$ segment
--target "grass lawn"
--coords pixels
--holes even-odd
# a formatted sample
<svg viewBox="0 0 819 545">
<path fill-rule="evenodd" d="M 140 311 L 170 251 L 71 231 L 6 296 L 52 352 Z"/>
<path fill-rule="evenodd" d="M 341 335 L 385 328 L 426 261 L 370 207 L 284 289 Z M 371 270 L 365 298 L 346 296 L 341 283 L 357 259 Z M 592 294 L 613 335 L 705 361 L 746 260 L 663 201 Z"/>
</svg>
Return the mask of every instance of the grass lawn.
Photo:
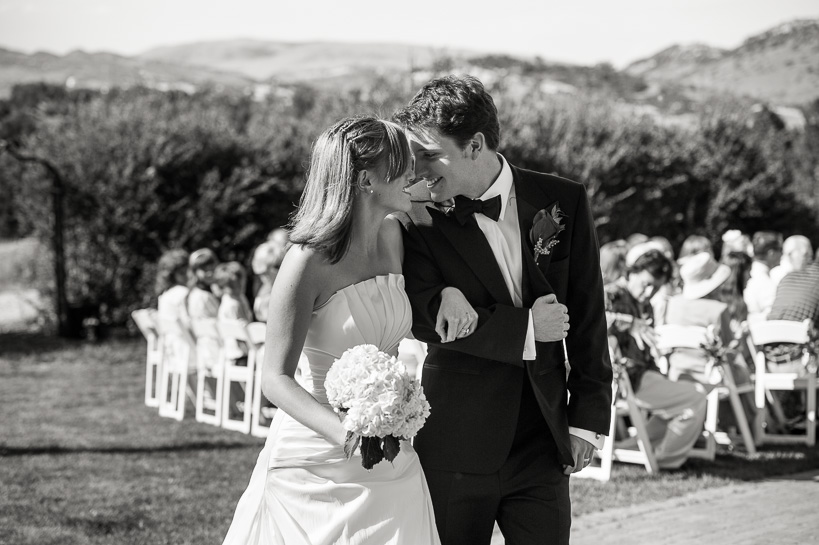
<svg viewBox="0 0 819 545">
<path fill-rule="evenodd" d="M 30 335 L 0 335 L 0 526 L 0 544 L 187 544 L 221 543 L 263 442 L 259 439 L 194 422 L 192 416 L 181 423 L 161 418 L 143 403 L 144 342 L 139 339 L 112 340 L 101 344 L 83 344 Z M 649 478 L 641 466 L 615 465 L 612 482 L 604 483 L 578 479 L 572 481 L 573 508 L 576 516 L 612 507 L 660 500 L 705 488 L 819 467 L 819 450 L 796 447 L 768 447 L 752 458 L 740 452 L 721 454 L 715 462 L 691 461 L 682 469 Z"/>
</svg>

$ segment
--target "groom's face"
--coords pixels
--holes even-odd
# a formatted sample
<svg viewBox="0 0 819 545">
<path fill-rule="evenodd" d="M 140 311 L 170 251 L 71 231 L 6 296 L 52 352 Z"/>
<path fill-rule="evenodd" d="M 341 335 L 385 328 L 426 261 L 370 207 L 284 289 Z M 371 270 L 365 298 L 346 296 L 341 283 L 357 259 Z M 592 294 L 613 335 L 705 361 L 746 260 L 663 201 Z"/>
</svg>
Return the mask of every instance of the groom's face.
<svg viewBox="0 0 819 545">
<path fill-rule="evenodd" d="M 410 145 L 415 158 L 415 171 L 416 177 L 421 183 L 425 183 L 433 201 L 442 202 L 453 198 L 457 195 L 464 195 L 472 197 L 474 182 L 476 178 L 474 173 L 475 165 L 465 148 L 461 148 L 452 138 L 443 135 L 435 129 L 421 129 L 410 133 Z"/>
</svg>

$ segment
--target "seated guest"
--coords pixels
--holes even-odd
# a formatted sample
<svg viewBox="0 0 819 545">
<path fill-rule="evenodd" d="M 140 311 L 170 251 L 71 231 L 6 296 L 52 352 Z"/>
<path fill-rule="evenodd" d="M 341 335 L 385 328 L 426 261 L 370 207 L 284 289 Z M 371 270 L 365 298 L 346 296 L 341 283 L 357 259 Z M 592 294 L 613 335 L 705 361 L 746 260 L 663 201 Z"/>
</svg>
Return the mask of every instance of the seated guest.
<svg viewBox="0 0 819 545">
<path fill-rule="evenodd" d="M 810 318 L 815 328 L 819 322 L 819 250 L 815 261 L 798 271 L 788 273 L 779 283 L 771 310 L 767 316 L 767 320 L 786 320 L 800 322 Z M 770 364 L 768 370 L 775 373 L 796 373 L 800 376 L 807 374 L 807 368 L 802 364 L 803 346 L 786 343 L 764 346 L 766 358 Z M 804 392 L 784 391 L 773 391 L 781 403 L 787 420 L 786 429 L 791 429 L 804 424 L 805 414 L 805 405 Z"/>
<path fill-rule="evenodd" d="M 661 248 L 663 254 L 673 265 L 675 260 L 674 252 L 673 247 L 671 243 L 666 237 L 660 236 L 652 236 L 647 242 L 657 245 Z"/>
<path fill-rule="evenodd" d="M 754 233 L 752 240 L 754 251 L 754 259 L 751 269 L 749 279 L 743 294 L 748 311 L 748 321 L 764 320 L 771 308 L 776 292 L 776 285 L 770 277 L 770 269 L 779 264 L 782 253 L 782 234 L 770 231 L 761 231 Z"/>
<path fill-rule="evenodd" d="M 749 236 L 736 229 L 732 229 L 725 232 L 722 236 L 721 262 L 730 252 L 738 252 L 746 254 L 749 258 L 753 256 L 753 246 Z"/>
<path fill-rule="evenodd" d="M 750 270 L 752 263 L 752 259 L 746 252 L 733 251 L 724 255 L 721 262 L 732 270 L 727 280 L 721 285 L 719 299 L 728 305 L 728 311 L 731 318 L 731 327 L 736 337 L 743 328 L 743 322 L 747 321 L 747 307 L 744 301 L 743 293 L 750 275 Z"/>
<path fill-rule="evenodd" d="M 253 321 L 253 314 L 245 294 L 246 284 L 246 272 L 240 263 L 234 261 L 217 265 L 214 272 L 214 280 L 221 293 L 221 299 L 217 316 L 219 320 L 240 320 L 248 323 Z M 235 360 L 241 359 L 247 355 L 247 350 L 234 341 L 225 344 L 225 354 L 227 358 Z"/>
<path fill-rule="evenodd" d="M 813 249 L 810 240 L 806 237 L 799 235 L 796 235 L 786 238 L 782 247 L 782 256 L 779 264 L 771 269 L 770 274 L 771 279 L 775 284 L 779 284 L 783 277 L 790 272 L 799 271 L 811 263 L 813 255 Z"/>
<path fill-rule="evenodd" d="M 714 254 L 712 245 L 709 239 L 703 236 L 697 235 L 689 235 L 683 242 L 677 260 L 678 265 L 682 265 L 685 260 L 691 256 L 704 252 L 710 253 L 713 257 Z"/>
<path fill-rule="evenodd" d="M 253 307 L 255 318 L 259 321 L 266 322 L 271 290 L 289 244 L 286 238 L 282 239 L 279 235 L 275 237 L 271 233 L 271 238 L 262 244 L 255 250 L 251 264 L 253 272 L 261 282 L 260 286 L 255 295 Z M 282 232 L 286 235 L 286 231 L 277 229 L 274 233 Z"/>
<path fill-rule="evenodd" d="M 186 251 L 178 249 L 167 251 L 161 256 L 157 266 L 156 289 L 158 296 L 158 306 L 157 315 L 162 320 L 177 321 L 187 325 L 187 315 L 185 303 L 189 290 L 187 286 L 187 272 L 189 255 Z"/>
<path fill-rule="evenodd" d="M 205 248 L 197 250 L 190 255 L 188 270 L 189 282 L 191 286 L 186 303 L 188 315 L 191 320 L 206 318 L 217 318 L 219 306 L 219 300 L 213 292 L 213 275 L 218 259 L 213 251 Z"/>
<path fill-rule="evenodd" d="M 651 328 L 651 311 L 648 301 L 660 286 L 668 280 L 672 266 L 659 250 L 651 249 L 636 259 L 629 269 L 626 278 L 605 286 L 607 322 L 609 326 L 609 335 L 615 339 L 620 352 L 624 358 L 627 373 L 633 385 L 638 404 L 652 413 L 647 425 L 658 463 L 661 468 L 678 468 L 685 462 L 702 429 L 706 411 L 706 391 L 701 385 L 690 382 L 672 382 L 659 371 L 652 356 L 651 347 L 654 338 Z"/>
<path fill-rule="evenodd" d="M 638 244 L 630 249 L 626 257 L 626 267 L 631 268 L 639 258 L 650 251 L 659 251 L 668 261 L 672 268 L 668 280 L 663 283 L 649 300 L 652 309 L 653 323 L 654 327 L 662 324 L 665 314 L 665 309 L 668 299 L 674 294 L 676 289 L 672 283 L 673 278 L 676 274 L 676 269 L 673 262 L 673 252 L 670 248 L 670 243 L 667 247 L 662 241 L 662 237 L 654 237 L 645 242 Z"/>
<path fill-rule="evenodd" d="M 666 312 L 665 323 L 670 324 L 699 326 L 704 327 L 713 326 L 725 347 L 733 340 L 730 315 L 728 304 L 720 300 L 722 296 L 721 288 L 731 275 L 731 269 L 727 266 L 718 263 L 710 253 L 702 252 L 688 258 L 680 268 L 680 274 L 683 284 L 682 292 L 668 301 Z M 678 349 L 669 355 L 669 378 L 676 380 L 685 378 L 708 384 L 712 383 L 717 379 L 706 375 L 707 360 L 704 351 L 697 349 Z"/>
<path fill-rule="evenodd" d="M 625 276 L 626 269 L 625 262 L 627 249 L 625 240 L 621 239 L 606 243 L 600 246 L 600 263 L 604 284 L 614 282 Z"/>
<path fill-rule="evenodd" d="M 819 325 L 819 250 L 816 261 L 800 270 L 787 274 L 779 284 L 771 310 L 768 316 L 768 320 L 787 320 L 800 322 L 808 319 L 812 320 L 814 326 Z M 791 372 L 802 372 L 801 363 L 802 351 L 801 347 L 788 344 L 778 346 L 766 347 L 766 354 L 769 360 L 773 362 L 774 371 Z"/>
<path fill-rule="evenodd" d="M 214 280 L 221 294 L 221 299 L 218 311 L 218 320 L 239 320 L 247 323 L 253 320 L 253 314 L 245 294 L 246 284 L 246 272 L 240 263 L 234 261 L 217 265 L 214 271 Z M 238 382 L 231 382 L 227 403 L 230 419 L 242 418 L 244 412 L 244 390 Z M 248 348 L 244 342 L 240 342 L 235 339 L 225 339 L 224 346 L 225 359 L 233 360 L 233 365 L 247 365 Z"/>
</svg>

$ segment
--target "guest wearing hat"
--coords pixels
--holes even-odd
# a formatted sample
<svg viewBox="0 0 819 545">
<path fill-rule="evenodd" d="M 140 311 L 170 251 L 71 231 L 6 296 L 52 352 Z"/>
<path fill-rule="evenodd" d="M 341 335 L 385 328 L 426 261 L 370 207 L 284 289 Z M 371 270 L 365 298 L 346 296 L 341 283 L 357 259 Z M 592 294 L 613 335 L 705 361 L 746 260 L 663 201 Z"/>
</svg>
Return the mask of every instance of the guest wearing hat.
<svg viewBox="0 0 819 545">
<path fill-rule="evenodd" d="M 688 257 L 680 267 L 680 275 L 683 285 L 681 294 L 670 298 L 666 310 L 665 323 L 670 324 L 699 326 L 703 327 L 714 326 L 725 347 L 733 340 L 730 314 L 728 304 L 721 300 L 720 287 L 731 277 L 731 269 L 726 265 L 718 263 L 710 252 L 701 252 Z M 706 355 L 699 349 L 679 349 L 670 354 L 668 375 L 671 380 L 688 379 L 707 384 L 714 382 L 716 377 L 706 376 Z"/>
</svg>

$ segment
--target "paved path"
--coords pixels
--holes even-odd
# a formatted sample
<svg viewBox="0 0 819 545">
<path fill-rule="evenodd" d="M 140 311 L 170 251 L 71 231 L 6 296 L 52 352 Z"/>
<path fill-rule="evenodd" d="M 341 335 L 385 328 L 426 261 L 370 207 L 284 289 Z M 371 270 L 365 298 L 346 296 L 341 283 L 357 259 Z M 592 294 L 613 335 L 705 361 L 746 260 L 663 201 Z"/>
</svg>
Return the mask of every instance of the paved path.
<svg viewBox="0 0 819 545">
<path fill-rule="evenodd" d="M 766 545 L 770 544 L 785 545 L 819 544 L 819 469 L 806 473 L 756 482 L 703 490 L 692 494 L 659 502 L 612 509 L 574 518 L 572 531 L 572 545 Z M 491 545 L 503 545 L 503 540 L 497 529 Z"/>
</svg>

